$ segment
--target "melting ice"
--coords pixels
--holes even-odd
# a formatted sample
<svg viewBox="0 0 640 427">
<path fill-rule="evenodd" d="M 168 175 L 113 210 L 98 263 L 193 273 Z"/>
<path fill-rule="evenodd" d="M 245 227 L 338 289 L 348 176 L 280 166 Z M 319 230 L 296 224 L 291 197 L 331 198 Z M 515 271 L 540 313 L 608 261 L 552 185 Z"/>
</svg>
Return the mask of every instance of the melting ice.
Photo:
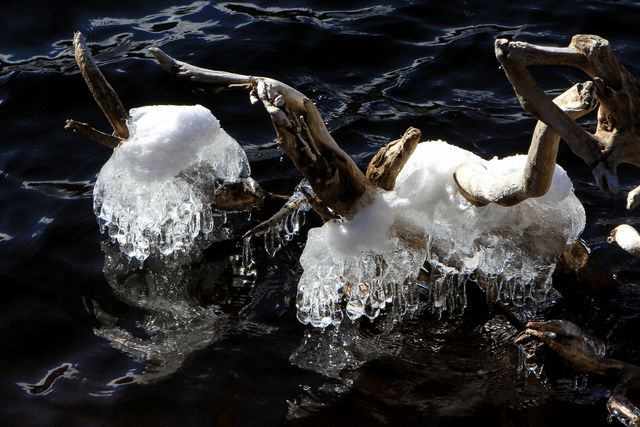
<svg viewBox="0 0 640 427">
<path fill-rule="evenodd" d="M 573 185 L 561 166 L 556 166 L 551 189 L 545 196 L 531 199 L 509 208 L 496 205 L 475 208 L 460 195 L 453 179 L 453 171 L 462 163 L 469 160 L 485 162 L 488 169 L 502 175 L 524 169 L 527 156 L 516 156 L 486 161 L 472 153 L 441 141 L 429 141 L 419 145 L 398 177 L 394 191 L 373 193 L 373 201 L 349 221 L 325 223 L 322 227 L 310 230 L 306 246 L 300 261 L 304 270 L 298 286 L 297 304 L 299 321 L 318 327 L 339 324 L 345 314 L 352 319 L 365 315 L 373 319 L 391 300 L 409 309 L 415 305 L 415 298 L 410 296 L 420 269 L 425 262 L 431 266 L 431 282 L 426 285 L 436 291 L 437 298 L 431 298 L 436 311 L 451 309 L 452 299 L 460 300 L 461 285 L 471 277 L 484 287 L 489 297 L 518 305 L 528 300 L 541 300 L 548 292 L 556 258 L 570 242 L 579 236 L 585 225 L 585 211 L 573 192 Z M 453 284 L 459 288 L 448 295 L 442 288 Z"/>
<path fill-rule="evenodd" d="M 249 176 L 250 170 L 246 155 L 238 143 L 220 127 L 218 120 L 203 106 L 164 106 L 145 106 L 130 110 L 129 130 L 130 138 L 118 147 L 99 173 L 94 189 L 94 209 L 100 225 L 128 256 L 142 261 L 155 252 L 166 256 L 186 253 L 208 241 L 219 240 L 231 231 L 224 228 L 225 216 L 211 209 L 210 202 L 215 186 L 224 181 L 232 182 Z"/>
</svg>

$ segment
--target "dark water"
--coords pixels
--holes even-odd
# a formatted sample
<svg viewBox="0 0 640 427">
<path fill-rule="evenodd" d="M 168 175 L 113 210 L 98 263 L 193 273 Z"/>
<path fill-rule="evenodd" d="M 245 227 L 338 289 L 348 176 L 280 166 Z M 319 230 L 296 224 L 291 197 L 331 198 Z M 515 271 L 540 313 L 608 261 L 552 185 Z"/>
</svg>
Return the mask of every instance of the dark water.
<svg viewBox="0 0 640 427">
<path fill-rule="evenodd" d="M 330 2 L 228 3 L 130 0 L 126 2 L 4 2 L 0 14 L 0 225 L 0 418 L 2 425 L 316 425 L 356 424 L 461 425 L 607 425 L 607 385 L 593 379 L 578 387 L 572 378 L 561 378 L 554 387 L 522 378 L 517 350 L 510 344 L 514 331 L 499 319 L 473 322 L 448 334 L 436 333 L 433 319 L 423 313 L 394 326 L 392 320 L 344 328 L 351 355 L 344 360 L 326 360 L 332 337 L 311 332 L 295 320 L 295 285 L 300 272 L 296 261 L 305 239 L 298 238 L 272 260 L 256 247 L 258 277 L 253 286 L 232 286 L 233 274 L 224 260 L 240 251 L 238 241 L 213 247 L 187 273 L 199 278 L 198 304 L 218 309 L 220 322 L 211 326 L 206 339 L 183 340 L 159 362 L 126 349 L 96 333 L 112 322 L 134 332 L 146 312 L 120 295 L 102 272 L 105 256 L 92 208 L 92 185 L 110 150 L 62 130 L 68 117 L 108 129 L 77 71 L 70 46 L 73 30 L 83 31 L 101 67 L 127 106 L 200 103 L 212 109 L 227 130 L 241 142 L 251 160 L 254 177 L 270 191 L 289 194 L 301 176 L 275 147 L 270 120 L 261 108 L 250 106 L 244 93 L 215 94 L 210 87 L 174 79 L 155 65 L 146 49 L 154 45 L 183 60 L 207 67 L 273 77 L 300 89 L 317 103 L 337 141 L 363 167 L 382 144 L 402 133 L 409 125 L 419 127 L 428 139 L 440 138 L 487 156 L 525 153 L 534 121 L 523 113 L 494 57 L 492 40 L 503 34 L 534 42 L 565 45 L 575 33 L 595 33 L 610 40 L 621 62 L 640 77 L 638 22 L 640 6 L 632 1 L 499 2 L 467 0 L 378 3 L 372 1 Z M 599 260 L 626 283 L 614 295 L 560 300 L 553 309 L 558 317 L 576 318 L 608 342 L 610 354 L 634 363 L 640 362 L 637 338 L 640 262 L 605 243 L 606 234 L 620 222 L 638 223 L 635 215 L 624 212 L 624 194 L 614 196 L 598 192 L 587 168 L 563 148 L 558 162 L 569 171 L 589 215 L 585 236 Z M 557 90 L 583 78 L 577 71 L 559 68 L 536 73 L 544 87 Z M 630 168 L 621 170 L 624 189 L 637 185 L 640 177 Z"/>
</svg>

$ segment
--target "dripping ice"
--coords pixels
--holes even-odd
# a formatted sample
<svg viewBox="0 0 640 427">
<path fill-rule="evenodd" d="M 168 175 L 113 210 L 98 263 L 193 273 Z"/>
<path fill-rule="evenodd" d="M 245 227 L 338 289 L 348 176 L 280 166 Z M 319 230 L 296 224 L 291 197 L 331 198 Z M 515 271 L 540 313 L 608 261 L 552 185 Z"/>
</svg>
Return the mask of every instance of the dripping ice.
<svg viewBox="0 0 640 427">
<path fill-rule="evenodd" d="M 485 162 L 488 169 L 502 175 L 524 169 L 527 156 L 513 156 L 501 159 L 483 160 L 470 152 L 439 140 L 420 143 L 398 177 L 392 192 L 378 192 L 372 195 L 373 201 L 349 221 L 333 221 L 311 230 L 300 261 L 304 270 L 298 286 L 297 304 L 299 321 L 318 327 L 339 324 L 345 315 L 354 320 L 362 316 L 374 318 L 391 302 L 409 310 L 415 307 L 415 282 L 425 261 L 430 268 L 430 280 L 426 284 L 434 312 L 451 311 L 466 303 L 463 292 L 467 279 L 477 281 L 491 298 L 516 305 L 544 299 L 550 290 L 550 280 L 557 257 L 568 243 L 576 239 L 584 229 L 585 215 L 583 207 L 573 193 L 573 186 L 565 171 L 557 164 L 551 188 L 545 196 L 531 199 L 509 208 L 493 205 L 478 208 L 466 201 L 459 193 L 453 179 L 453 172 L 458 165 L 469 160 Z"/>
<path fill-rule="evenodd" d="M 224 181 L 232 182 L 249 176 L 249 164 L 246 155 L 238 143 L 221 128 L 217 119 L 203 106 L 176 106 L 162 105 L 131 109 L 128 125 L 131 137 L 118 147 L 99 173 L 94 189 L 94 209 L 102 230 L 118 243 L 122 251 L 128 256 L 142 261 L 154 253 L 166 256 L 178 256 L 204 246 L 210 241 L 221 240 L 230 234 L 225 215 L 210 208 L 211 197 L 217 185 Z"/>
</svg>

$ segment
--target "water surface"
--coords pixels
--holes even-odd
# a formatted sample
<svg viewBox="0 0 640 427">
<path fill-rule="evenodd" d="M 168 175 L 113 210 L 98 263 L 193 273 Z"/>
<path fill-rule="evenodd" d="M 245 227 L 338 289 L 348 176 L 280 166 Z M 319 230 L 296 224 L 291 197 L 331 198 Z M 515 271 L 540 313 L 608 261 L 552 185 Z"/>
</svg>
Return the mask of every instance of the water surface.
<svg viewBox="0 0 640 427">
<path fill-rule="evenodd" d="M 381 145 L 401 134 L 409 126 L 419 127 L 427 139 L 444 139 L 487 157 L 526 152 L 534 121 L 521 109 L 493 54 L 493 39 L 506 35 L 533 42 L 566 45 L 575 33 L 595 33 L 610 40 L 618 57 L 635 75 L 640 75 L 637 23 L 640 7 L 632 1 L 498 2 L 455 0 L 448 2 L 302 2 L 256 3 L 188 1 L 66 2 L 8 2 L 0 15 L 0 273 L 3 290 L 0 300 L 0 417 L 5 425 L 284 425 L 382 424 L 459 425 L 607 425 L 606 386 L 595 380 L 579 387 L 568 377 L 551 387 L 524 378 L 519 371 L 519 355 L 510 343 L 515 331 L 502 320 L 472 320 L 447 334 L 431 315 L 421 312 L 397 326 L 391 315 L 377 323 L 345 326 L 338 337 L 307 329 L 295 319 L 295 285 L 300 273 L 297 259 L 305 240 L 299 237 L 271 260 L 258 245 L 254 250 L 258 275 L 254 285 L 241 285 L 228 258 L 241 252 L 239 240 L 210 248 L 199 262 L 165 280 L 175 284 L 187 277 L 198 300 L 191 305 L 215 308 L 197 332 L 177 329 L 169 338 L 155 338 L 172 348 L 153 357 L 122 344 L 108 330 L 128 331 L 141 342 L 154 342 L 142 326 L 150 314 L 134 304 L 146 291 L 137 277 L 125 285 L 115 271 L 104 275 L 105 252 L 92 209 L 92 185 L 110 150 L 62 130 L 67 118 L 88 122 L 103 130 L 109 129 L 76 70 L 70 43 L 74 30 L 82 30 L 98 62 L 127 107 L 155 104 L 202 104 L 210 108 L 248 153 L 254 177 L 272 192 L 290 193 L 301 177 L 275 145 L 273 129 L 262 108 L 251 106 L 243 93 L 217 93 L 208 86 L 174 79 L 153 62 L 146 48 L 156 46 L 181 59 L 205 67 L 273 77 L 296 87 L 316 102 L 336 140 L 363 168 Z M 608 342 L 611 355 L 639 364 L 637 339 L 639 262 L 605 243 L 606 234 L 619 222 L 638 223 L 636 214 L 624 211 L 624 196 L 599 193 L 586 167 L 563 146 L 558 162 L 569 172 L 588 213 L 585 237 L 599 260 L 626 283 L 614 296 L 558 301 L 553 314 L 582 321 Z M 557 91 L 585 78 L 573 69 L 551 68 L 534 72 L 544 87 Z M 621 168 L 624 190 L 637 185 L 640 177 L 632 168 Z M 348 353 L 336 351 L 334 346 L 348 341 Z"/>
</svg>

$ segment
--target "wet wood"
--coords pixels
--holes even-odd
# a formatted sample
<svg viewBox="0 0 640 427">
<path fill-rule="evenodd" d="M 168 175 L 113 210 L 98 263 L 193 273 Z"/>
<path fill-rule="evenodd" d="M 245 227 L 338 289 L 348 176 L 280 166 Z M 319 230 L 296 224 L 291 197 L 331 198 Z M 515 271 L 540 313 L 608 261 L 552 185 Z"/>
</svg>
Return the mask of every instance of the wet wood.
<svg viewBox="0 0 640 427">
<path fill-rule="evenodd" d="M 85 81 L 95 100 L 116 133 L 122 139 L 128 139 L 129 133 L 126 122 L 129 116 L 118 95 L 108 82 L 100 70 L 92 56 L 87 46 L 83 36 L 80 32 L 76 32 L 73 39 L 74 53 L 77 64 Z"/>
<path fill-rule="evenodd" d="M 557 262 L 553 277 L 554 287 L 564 294 L 572 294 L 578 292 L 587 292 L 608 291 L 614 289 L 618 286 L 618 282 L 590 255 L 590 250 L 585 241 L 581 239 L 579 239 L 569 245 L 560 256 Z"/>
<path fill-rule="evenodd" d="M 621 419 L 629 421 L 629 425 L 636 425 L 640 419 L 640 411 L 636 403 L 629 399 L 629 395 L 636 394 L 640 389 L 640 366 L 635 365 L 615 359 L 606 357 L 596 350 L 598 339 L 589 335 L 573 323 L 563 320 L 552 320 L 544 322 L 529 322 L 525 325 L 525 329 L 515 339 L 516 344 L 526 347 L 537 342 L 545 346 L 557 354 L 574 370 L 581 373 L 611 377 L 617 380 L 617 384 L 607 403 L 607 407 L 611 414 Z"/>
<path fill-rule="evenodd" d="M 249 211 L 260 206 L 268 194 L 251 178 L 245 178 L 237 182 L 224 182 L 216 189 L 211 203 L 213 208 L 223 211 Z"/>
</svg>

